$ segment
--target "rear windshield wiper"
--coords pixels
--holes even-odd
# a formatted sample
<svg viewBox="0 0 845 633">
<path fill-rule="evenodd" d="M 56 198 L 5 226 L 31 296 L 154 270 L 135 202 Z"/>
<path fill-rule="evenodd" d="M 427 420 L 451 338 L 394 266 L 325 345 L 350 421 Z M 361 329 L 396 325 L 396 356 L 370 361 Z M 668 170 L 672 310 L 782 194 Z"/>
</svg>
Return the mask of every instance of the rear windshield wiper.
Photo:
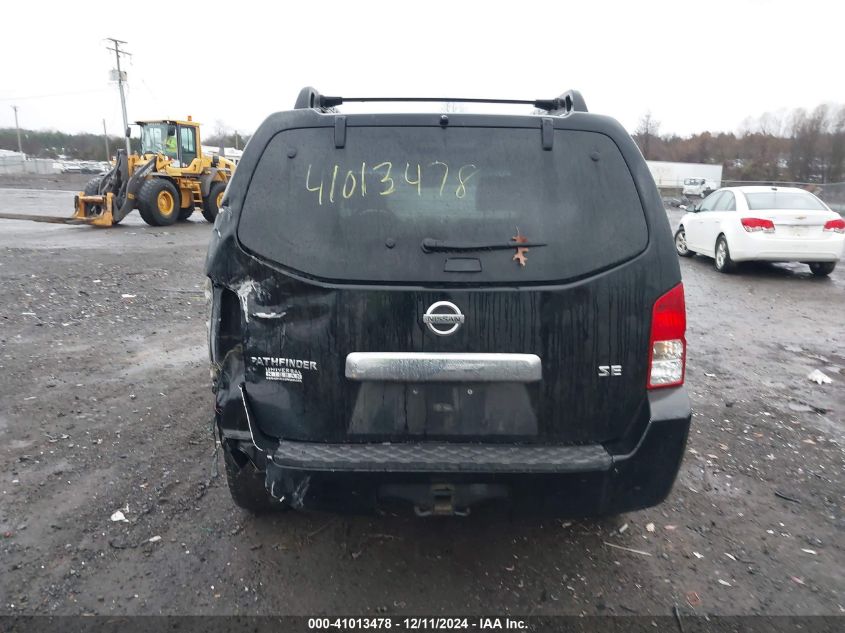
<svg viewBox="0 0 845 633">
<path fill-rule="evenodd" d="M 492 243 L 468 242 L 459 242 L 455 241 L 439 240 L 432 238 L 424 238 L 421 243 L 421 248 L 425 253 L 442 252 L 449 252 L 499 250 L 503 250 L 519 248 L 523 248 L 542 247 L 547 245 L 546 243 L 532 242 L 519 242 L 515 240 L 511 240 L 506 242 Z"/>
</svg>

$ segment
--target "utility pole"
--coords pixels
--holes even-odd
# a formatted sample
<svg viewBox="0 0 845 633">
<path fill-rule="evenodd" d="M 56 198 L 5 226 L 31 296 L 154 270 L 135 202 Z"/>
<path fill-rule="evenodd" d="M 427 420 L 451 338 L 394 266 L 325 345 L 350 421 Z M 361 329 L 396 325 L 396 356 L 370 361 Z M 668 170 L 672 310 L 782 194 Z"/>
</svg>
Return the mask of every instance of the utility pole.
<svg viewBox="0 0 845 633">
<path fill-rule="evenodd" d="M 18 106 L 15 105 L 11 106 L 14 111 L 16 131 L 17 135 L 17 140 L 19 153 L 23 154 L 19 125 L 18 122 Z"/>
<path fill-rule="evenodd" d="M 110 162 L 110 153 L 109 142 L 106 127 L 106 122 L 104 118 L 102 121 L 103 124 L 104 138 L 106 154 L 105 160 Z"/>
<path fill-rule="evenodd" d="M 105 38 L 113 43 L 113 48 L 106 49 L 115 52 L 117 69 L 117 78 L 121 102 L 124 133 L 128 125 L 128 121 L 124 89 L 124 75 L 121 69 L 121 55 L 130 55 L 130 53 L 120 50 L 120 45 L 127 42 L 112 38 Z M 125 137 L 125 142 L 127 155 L 131 153 L 129 137 Z"/>
</svg>

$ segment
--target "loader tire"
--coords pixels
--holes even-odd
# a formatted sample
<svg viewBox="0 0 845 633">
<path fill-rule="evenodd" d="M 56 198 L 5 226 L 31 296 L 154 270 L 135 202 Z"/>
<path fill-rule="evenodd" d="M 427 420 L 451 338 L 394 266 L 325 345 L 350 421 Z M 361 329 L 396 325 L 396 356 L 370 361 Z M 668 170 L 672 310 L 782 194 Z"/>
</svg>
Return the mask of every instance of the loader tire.
<svg viewBox="0 0 845 633">
<path fill-rule="evenodd" d="M 146 180 L 141 186 L 137 194 L 138 208 L 143 220 L 150 226 L 166 226 L 174 224 L 178 220 L 180 205 L 179 195 L 176 188 L 169 180 L 159 177 L 153 177 Z"/>
<path fill-rule="evenodd" d="M 220 182 L 213 182 L 210 188 L 209 194 L 204 200 L 202 212 L 206 220 L 213 224 L 218 214 L 223 195 L 226 187 L 226 183 Z"/>
</svg>

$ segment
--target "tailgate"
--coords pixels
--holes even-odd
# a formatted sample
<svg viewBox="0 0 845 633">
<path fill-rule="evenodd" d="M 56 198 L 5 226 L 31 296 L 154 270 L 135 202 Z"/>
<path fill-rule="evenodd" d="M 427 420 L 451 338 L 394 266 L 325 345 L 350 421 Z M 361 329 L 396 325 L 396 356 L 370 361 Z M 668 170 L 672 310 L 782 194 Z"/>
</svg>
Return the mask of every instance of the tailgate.
<svg viewBox="0 0 845 633">
<path fill-rule="evenodd" d="M 343 149 L 336 148 L 332 128 L 285 130 L 268 144 L 246 196 L 237 235 L 244 249 L 263 264 L 266 277 L 258 292 L 247 292 L 245 310 L 249 315 L 244 345 L 249 393 L 260 425 L 270 434 L 291 439 L 329 441 L 398 441 L 421 437 L 451 441 L 595 443 L 619 438 L 644 404 L 650 311 L 655 294 L 643 254 L 648 244 L 648 230 L 640 200 L 627 166 L 613 140 L 600 133 L 556 129 L 551 147 L 544 147 L 538 129 L 350 126 Z M 522 251 L 513 240 L 527 240 L 530 248 Z M 441 250 L 424 248 L 433 241 L 446 246 Z"/>
</svg>

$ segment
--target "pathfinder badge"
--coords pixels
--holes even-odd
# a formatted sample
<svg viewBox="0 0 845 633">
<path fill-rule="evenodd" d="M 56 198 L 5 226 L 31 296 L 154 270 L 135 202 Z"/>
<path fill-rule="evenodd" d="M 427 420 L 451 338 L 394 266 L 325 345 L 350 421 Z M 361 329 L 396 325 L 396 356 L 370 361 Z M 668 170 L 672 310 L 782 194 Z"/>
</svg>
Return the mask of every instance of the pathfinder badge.
<svg viewBox="0 0 845 633">
<path fill-rule="evenodd" d="M 303 371 L 317 371 L 317 364 L 315 361 L 277 357 L 255 356 L 251 356 L 250 359 L 253 365 L 265 368 L 265 379 L 274 381 L 297 382 L 302 383 Z"/>
</svg>

